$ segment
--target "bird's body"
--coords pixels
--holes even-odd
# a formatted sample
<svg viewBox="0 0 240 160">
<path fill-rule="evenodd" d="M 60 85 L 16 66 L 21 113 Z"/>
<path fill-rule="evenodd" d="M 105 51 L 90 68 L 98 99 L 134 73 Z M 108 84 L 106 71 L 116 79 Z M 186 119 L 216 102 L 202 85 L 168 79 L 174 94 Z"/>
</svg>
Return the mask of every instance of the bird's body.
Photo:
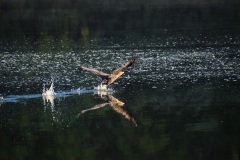
<svg viewBox="0 0 240 160">
<path fill-rule="evenodd" d="M 95 87 L 97 89 L 105 89 L 103 88 L 107 89 L 107 87 L 115 81 L 124 73 L 123 70 L 128 67 L 129 67 L 134 63 L 136 58 L 134 56 L 132 59 L 128 61 L 120 67 L 112 71 L 112 73 L 108 74 L 94 69 L 88 68 L 82 65 L 77 65 L 81 68 L 89 71 L 93 73 L 94 74 L 101 76 L 102 80 L 99 86 Z"/>
<path fill-rule="evenodd" d="M 98 90 L 102 91 L 103 90 L 107 90 L 107 85 L 101 84 L 96 87 L 94 87 L 94 90 Z"/>
</svg>

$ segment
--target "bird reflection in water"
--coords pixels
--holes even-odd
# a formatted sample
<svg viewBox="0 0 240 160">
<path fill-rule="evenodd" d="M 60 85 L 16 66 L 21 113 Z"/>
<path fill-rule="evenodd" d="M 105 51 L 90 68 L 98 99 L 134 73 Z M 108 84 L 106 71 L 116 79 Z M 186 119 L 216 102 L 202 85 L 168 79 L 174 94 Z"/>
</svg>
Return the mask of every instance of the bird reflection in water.
<svg viewBox="0 0 240 160">
<path fill-rule="evenodd" d="M 48 102 L 51 106 L 52 110 L 54 110 L 54 102 L 55 96 L 51 95 L 47 95 L 43 96 L 44 107 L 45 105 L 46 107 Z"/>
<path fill-rule="evenodd" d="M 45 108 L 44 110 L 46 110 L 49 105 L 50 105 L 53 118 L 54 121 L 56 119 L 54 113 L 55 115 L 54 102 L 55 96 L 53 95 L 43 95 L 42 98 L 43 96 L 43 101 Z"/>
<path fill-rule="evenodd" d="M 0 106 L 4 103 L 2 102 L 4 101 L 0 100 Z"/>
<path fill-rule="evenodd" d="M 3 103 L 4 99 L 1 95 L 0 93 L 0 107 L 2 103 Z"/>
<path fill-rule="evenodd" d="M 124 103 L 111 95 L 108 94 L 104 92 L 99 93 L 98 91 L 98 97 L 99 97 L 105 101 L 105 103 L 101 103 L 96 105 L 93 107 L 89 109 L 83 110 L 77 115 L 77 117 L 78 119 L 80 115 L 84 114 L 84 113 L 89 111 L 94 110 L 101 108 L 102 108 L 108 105 L 115 111 L 122 115 L 128 120 L 134 124 L 136 127 L 137 125 L 137 123 L 135 119 L 129 115 L 129 114 L 124 108 L 125 103 Z"/>
</svg>

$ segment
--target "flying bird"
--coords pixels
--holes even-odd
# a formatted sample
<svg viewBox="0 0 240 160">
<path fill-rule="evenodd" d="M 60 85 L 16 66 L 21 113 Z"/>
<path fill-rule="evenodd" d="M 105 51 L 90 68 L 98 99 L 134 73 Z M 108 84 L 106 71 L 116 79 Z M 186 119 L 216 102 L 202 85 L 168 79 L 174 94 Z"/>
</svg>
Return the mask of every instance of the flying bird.
<svg viewBox="0 0 240 160">
<path fill-rule="evenodd" d="M 78 64 L 78 68 L 79 67 L 83 69 L 87 70 L 93 73 L 94 74 L 99 75 L 102 79 L 101 84 L 100 82 L 100 87 L 106 88 L 115 81 L 124 73 L 123 70 L 128 67 L 129 67 L 135 62 L 136 58 L 137 57 L 134 57 L 125 63 L 120 67 L 114 70 L 109 74 L 93 69 L 85 67 L 85 66 Z"/>
</svg>

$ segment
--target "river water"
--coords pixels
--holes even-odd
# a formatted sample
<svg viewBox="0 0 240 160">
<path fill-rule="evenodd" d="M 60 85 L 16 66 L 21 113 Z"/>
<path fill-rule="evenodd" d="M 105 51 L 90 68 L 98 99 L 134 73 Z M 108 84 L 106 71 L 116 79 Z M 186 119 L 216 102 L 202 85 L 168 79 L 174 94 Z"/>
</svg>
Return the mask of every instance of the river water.
<svg viewBox="0 0 240 160">
<path fill-rule="evenodd" d="M 0 41 L 0 71 L 1 75 L 0 84 L 0 93 L 3 98 L 0 102 L 0 132 L 1 136 L 0 147 L 0 159 L 161 159 L 239 159 L 240 140 L 239 138 L 240 128 L 239 124 L 240 84 L 240 35 L 238 30 L 218 29 L 206 29 L 202 30 L 186 29 L 165 29 L 142 33 L 117 31 L 106 36 L 90 36 L 89 28 L 85 27 L 80 30 L 82 38 L 75 38 L 67 34 L 56 36 L 44 33 L 34 36 L 23 35 L 19 31 Z M 107 94 L 95 92 L 91 89 L 99 83 L 98 77 L 75 66 L 79 63 L 108 73 L 134 56 L 137 57 L 135 64 L 127 70 L 111 87 L 115 92 Z M 56 96 L 42 96 L 43 85 L 50 86 L 52 77 L 54 81 Z M 118 104 L 111 103 L 117 100 Z"/>
</svg>

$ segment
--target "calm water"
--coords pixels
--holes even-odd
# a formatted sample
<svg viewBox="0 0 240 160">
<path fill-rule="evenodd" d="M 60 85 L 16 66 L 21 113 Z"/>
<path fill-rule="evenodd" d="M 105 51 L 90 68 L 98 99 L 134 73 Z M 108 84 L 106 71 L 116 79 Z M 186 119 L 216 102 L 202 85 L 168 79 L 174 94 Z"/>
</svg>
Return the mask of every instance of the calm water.
<svg viewBox="0 0 240 160">
<path fill-rule="evenodd" d="M 239 159 L 240 149 L 240 115 L 240 35 L 238 29 L 166 29 L 154 30 L 155 25 L 144 33 L 113 29 L 110 34 L 104 29 L 95 29 L 93 35 L 91 31 L 94 26 L 80 28 L 79 34 L 81 38 L 76 38 L 73 32 L 56 36 L 58 31 L 54 30 L 53 34 L 46 33 L 57 26 L 52 25 L 45 30 L 43 24 L 39 24 L 38 28 L 20 31 L 13 27 L 8 28 L 7 32 L 14 31 L 8 36 L 2 33 L 0 44 L 0 93 L 3 98 L 0 102 L 0 138 L 0 159 L 162 159 L 230 159 L 235 160 Z M 138 56 L 135 65 L 127 69 L 122 77 L 111 86 L 115 92 L 110 95 L 98 95 L 90 89 L 100 81 L 97 77 L 76 67 L 77 62 L 106 72 L 109 72 L 129 59 L 133 56 Z M 59 94 L 54 97 L 41 97 L 43 84 L 49 87 L 51 83 L 51 77 L 54 77 L 55 91 Z M 15 22 L 19 25 L 18 21 L 14 20 L 15 11 L 11 11 L 8 16 L 11 22 Z M 118 100 L 123 105 L 116 105 L 106 104 L 112 100 Z M 35 20 L 39 23 L 45 20 Z M 41 15 L 36 17 L 41 19 Z M 112 22 L 113 27 L 116 22 Z"/>
</svg>

